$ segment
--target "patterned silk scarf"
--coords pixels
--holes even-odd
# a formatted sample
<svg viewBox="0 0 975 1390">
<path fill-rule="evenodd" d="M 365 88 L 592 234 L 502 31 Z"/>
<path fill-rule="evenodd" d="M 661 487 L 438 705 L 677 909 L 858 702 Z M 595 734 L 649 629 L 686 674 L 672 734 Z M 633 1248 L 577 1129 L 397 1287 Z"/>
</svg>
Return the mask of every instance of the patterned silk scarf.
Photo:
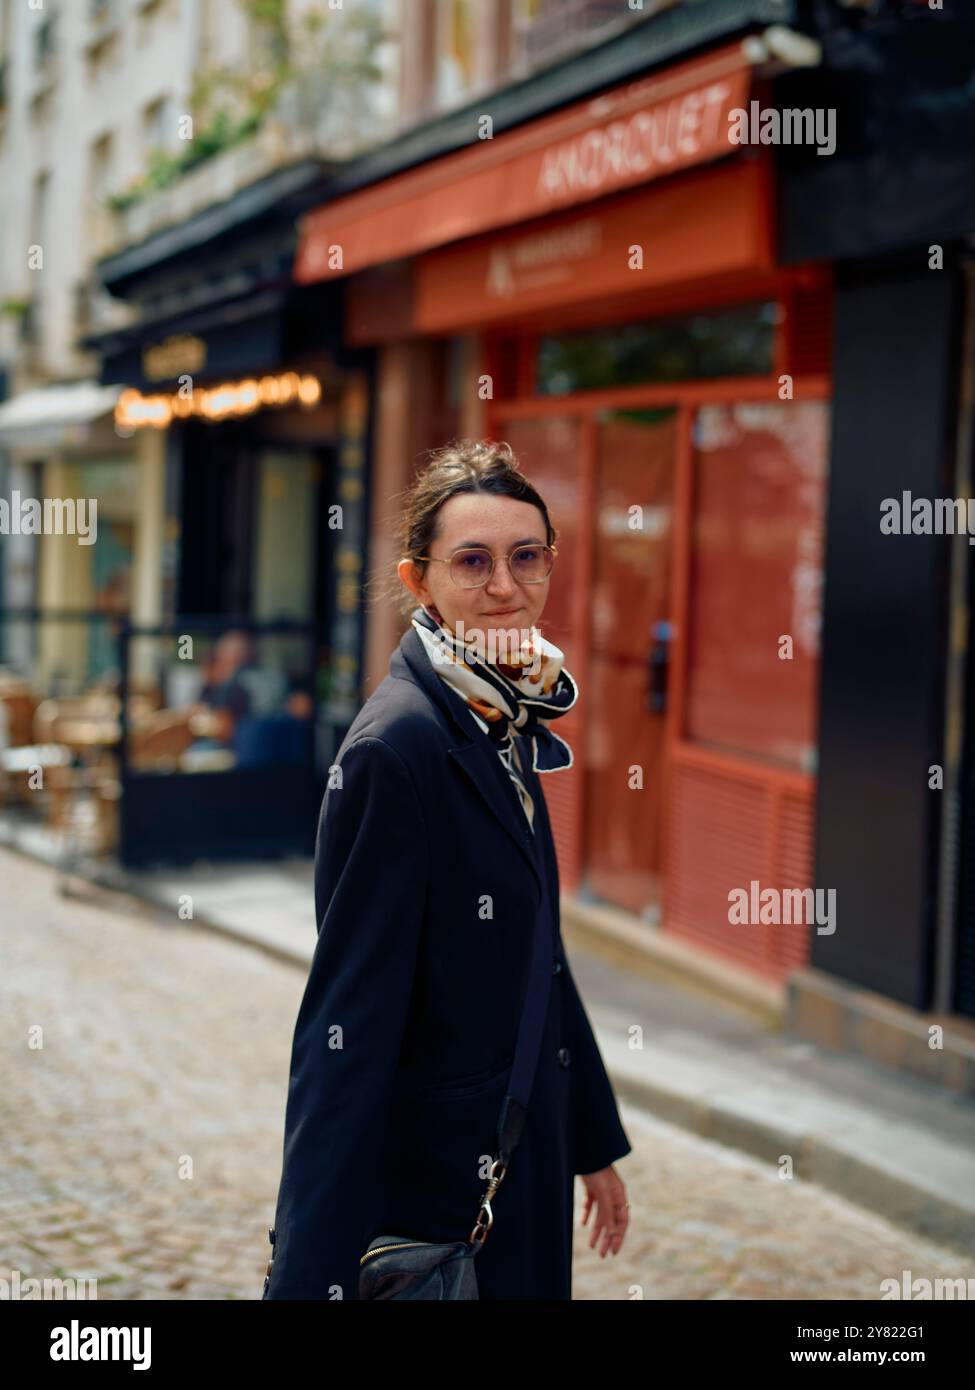
<svg viewBox="0 0 975 1390">
<path fill-rule="evenodd" d="M 477 639 L 463 643 L 444 624 L 437 608 L 420 605 L 412 613 L 412 625 L 419 634 L 435 671 L 466 703 L 478 723 L 493 742 L 514 785 L 533 831 L 534 802 L 522 779 L 513 734 L 526 735 L 532 749 L 532 769 L 541 774 L 573 766 L 572 748 L 548 728 L 549 721 L 565 714 L 576 703 L 578 692 L 574 679 L 563 665 L 563 653 L 543 637 L 537 627 L 526 635 L 519 653 L 501 650 L 501 655 L 517 657 L 515 661 L 490 663 L 477 654 Z"/>
</svg>

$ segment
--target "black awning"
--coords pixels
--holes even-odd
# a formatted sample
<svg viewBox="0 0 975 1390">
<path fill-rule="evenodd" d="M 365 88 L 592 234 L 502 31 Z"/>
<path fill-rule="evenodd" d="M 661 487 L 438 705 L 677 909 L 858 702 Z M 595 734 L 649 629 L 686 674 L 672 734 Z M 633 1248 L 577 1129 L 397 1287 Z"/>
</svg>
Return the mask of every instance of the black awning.
<svg viewBox="0 0 975 1390">
<path fill-rule="evenodd" d="M 142 358 L 146 348 L 163 343 L 167 339 L 186 334 L 201 339 L 205 345 L 205 361 L 197 374 L 202 378 L 270 371 L 281 363 L 283 351 L 285 289 L 267 291 L 200 311 L 184 313 L 88 337 L 84 341 L 84 347 L 101 355 L 99 379 L 104 384 L 122 384 L 139 388 L 161 390 L 168 384 L 166 379 L 148 378 Z"/>
<path fill-rule="evenodd" d="M 232 238 L 258 223 L 280 224 L 285 239 L 292 236 L 295 217 L 307 204 L 301 192 L 320 187 L 326 166 L 320 160 L 305 160 L 294 165 L 282 168 L 242 189 L 228 199 L 210 206 L 183 221 L 153 234 L 141 242 L 100 260 L 95 266 L 99 280 L 110 293 L 122 296 L 136 283 L 150 279 L 164 267 L 197 254 L 202 246 L 214 251 L 215 243 Z"/>
</svg>

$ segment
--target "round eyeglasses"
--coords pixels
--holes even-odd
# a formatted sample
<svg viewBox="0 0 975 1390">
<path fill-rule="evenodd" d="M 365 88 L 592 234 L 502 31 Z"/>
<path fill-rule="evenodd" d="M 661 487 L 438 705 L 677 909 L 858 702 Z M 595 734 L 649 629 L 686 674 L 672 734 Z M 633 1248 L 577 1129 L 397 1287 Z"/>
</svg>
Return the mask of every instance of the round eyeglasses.
<svg viewBox="0 0 975 1390">
<path fill-rule="evenodd" d="M 516 548 L 507 556 L 494 557 L 488 550 L 480 548 L 468 548 L 457 550 L 446 560 L 421 555 L 414 558 L 448 564 L 451 581 L 460 588 L 473 588 L 485 585 L 493 574 L 496 558 L 506 558 L 511 577 L 518 583 L 532 584 L 544 582 L 551 574 L 557 552 L 555 547 L 547 545 L 524 545 Z"/>
</svg>

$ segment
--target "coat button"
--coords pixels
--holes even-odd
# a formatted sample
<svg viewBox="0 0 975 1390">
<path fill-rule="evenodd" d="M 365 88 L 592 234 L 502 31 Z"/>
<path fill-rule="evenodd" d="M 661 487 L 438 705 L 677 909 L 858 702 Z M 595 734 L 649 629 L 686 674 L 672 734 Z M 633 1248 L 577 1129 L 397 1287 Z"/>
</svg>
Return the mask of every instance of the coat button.
<svg viewBox="0 0 975 1390">
<path fill-rule="evenodd" d="M 552 975 L 558 975 L 562 970 L 562 964 L 560 960 L 555 960 L 553 964 L 552 971 Z"/>
<path fill-rule="evenodd" d="M 570 1065 L 570 1053 L 568 1048 L 563 1047 L 559 1049 L 558 1056 L 559 1063 L 566 1068 Z"/>
<path fill-rule="evenodd" d="M 272 1228 L 268 1228 L 268 1236 L 270 1244 L 274 1246 L 276 1238 L 276 1231 Z"/>
</svg>

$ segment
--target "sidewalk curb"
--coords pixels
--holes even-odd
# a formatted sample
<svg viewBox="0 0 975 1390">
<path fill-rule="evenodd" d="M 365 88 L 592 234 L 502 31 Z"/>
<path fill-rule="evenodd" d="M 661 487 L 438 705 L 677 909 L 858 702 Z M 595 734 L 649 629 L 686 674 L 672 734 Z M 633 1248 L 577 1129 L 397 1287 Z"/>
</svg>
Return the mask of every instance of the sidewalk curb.
<svg viewBox="0 0 975 1390">
<path fill-rule="evenodd" d="M 755 977 L 738 964 L 706 955 L 675 935 L 670 935 L 609 904 L 585 902 L 571 893 L 561 893 L 562 934 L 565 941 L 627 973 L 635 972 L 650 979 L 735 1011 L 766 1028 L 781 1029 L 786 1014 L 787 992 L 784 985 Z"/>
<path fill-rule="evenodd" d="M 734 1106 L 669 1090 L 621 1071 L 606 1062 L 618 1098 L 690 1132 L 756 1158 L 774 1168 L 783 1156 L 791 1157 L 796 1178 L 813 1183 L 886 1219 L 970 1257 L 975 1257 L 975 1206 L 960 1204 L 855 1153 L 836 1139 L 785 1123 L 761 1119 Z"/>
<path fill-rule="evenodd" d="M 291 949 L 285 945 L 253 934 L 237 926 L 218 921 L 204 913 L 195 913 L 191 919 L 176 919 L 179 926 L 196 927 L 252 947 L 280 962 L 300 968 L 307 972 L 311 956 Z M 127 898 L 152 909 L 154 913 L 172 920 L 174 908 L 165 898 L 131 882 L 125 873 L 102 870 L 89 873 L 76 872 L 73 876 L 95 886 L 103 892 L 119 898 Z"/>
<path fill-rule="evenodd" d="M 601 1036 L 595 1013 L 590 1017 L 617 1098 L 676 1126 L 777 1167 L 782 1155 L 791 1156 L 797 1178 L 816 1184 L 892 1222 L 969 1256 L 975 1256 L 975 1204 L 967 1207 L 860 1156 L 838 1140 L 780 1120 L 756 1116 L 752 1110 L 674 1090 L 637 1076 L 613 1063 L 612 1050 Z M 173 907 L 121 872 L 94 868 L 68 870 L 20 845 L 4 843 L 4 847 L 53 868 L 65 878 L 79 880 L 115 897 L 132 900 L 172 919 Z M 230 924 L 216 921 L 204 914 L 177 924 L 203 929 L 258 949 L 284 963 L 308 970 L 309 956 L 257 937 Z"/>
</svg>

